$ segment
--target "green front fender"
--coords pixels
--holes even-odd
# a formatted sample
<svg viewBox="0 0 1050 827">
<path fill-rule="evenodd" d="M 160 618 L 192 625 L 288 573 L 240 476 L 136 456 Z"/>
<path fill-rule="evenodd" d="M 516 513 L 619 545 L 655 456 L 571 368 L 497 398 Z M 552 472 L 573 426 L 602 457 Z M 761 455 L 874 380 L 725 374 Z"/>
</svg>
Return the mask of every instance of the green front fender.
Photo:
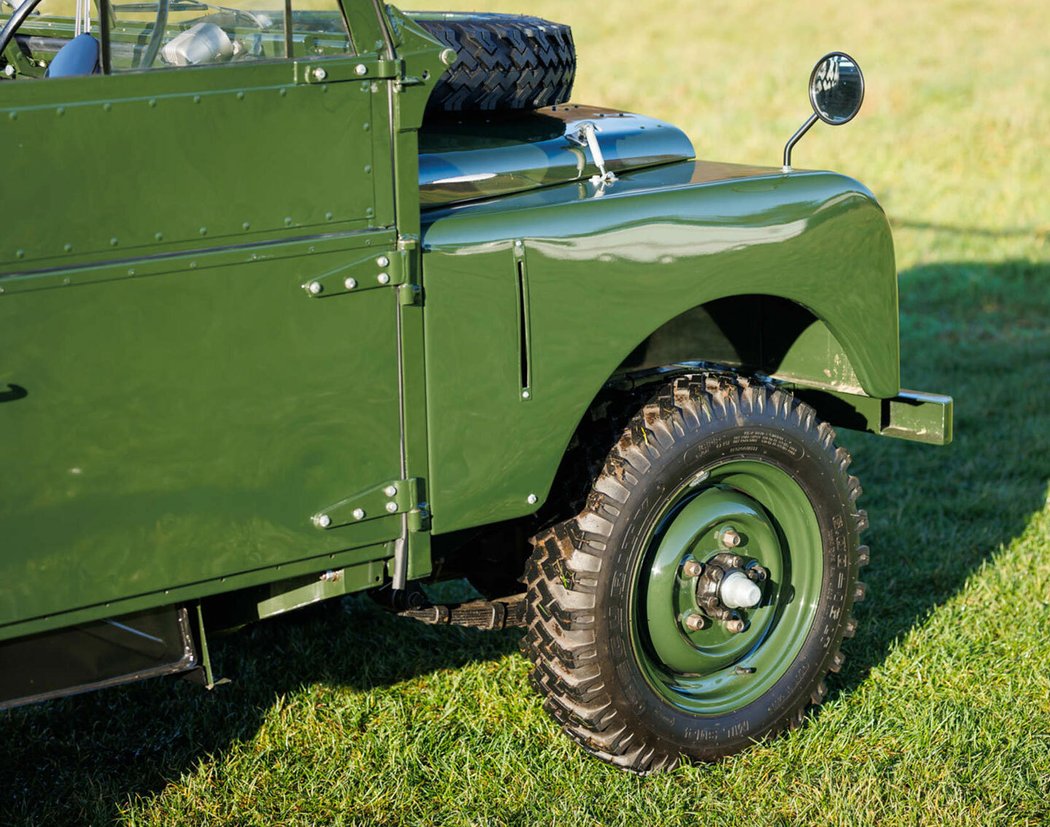
<svg viewBox="0 0 1050 827">
<path fill-rule="evenodd" d="M 725 339 L 735 316 L 718 314 L 719 301 L 730 297 L 767 298 L 743 339 L 786 338 L 773 369 L 803 383 L 891 398 L 900 391 L 897 290 L 892 241 L 885 216 L 869 191 L 852 179 L 826 172 L 784 174 L 768 169 L 688 162 L 626 175 L 603 193 L 583 182 L 424 215 L 424 265 L 427 362 L 434 530 L 440 533 L 529 513 L 544 499 L 572 433 L 603 384 L 655 333 L 690 325 L 690 312 L 704 307 L 709 325 Z M 694 337 L 692 346 L 672 359 L 722 361 L 720 344 Z M 782 308 L 796 308 L 813 323 L 781 330 Z"/>
</svg>

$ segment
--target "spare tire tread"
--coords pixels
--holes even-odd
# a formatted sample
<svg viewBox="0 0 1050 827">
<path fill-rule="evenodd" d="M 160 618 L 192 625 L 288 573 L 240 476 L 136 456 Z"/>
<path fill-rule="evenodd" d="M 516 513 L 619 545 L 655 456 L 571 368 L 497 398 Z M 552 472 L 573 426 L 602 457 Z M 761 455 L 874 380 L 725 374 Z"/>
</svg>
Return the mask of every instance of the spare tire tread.
<svg viewBox="0 0 1050 827">
<path fill-rule="evenodd" d="M 576 56 L 570 27 L 534 17 L 504 14 L 482 14 L 470 16 L 438 13 L 415 19 L 416 23 L 457 54 L 456 59 L 433 91 L 427 105 L 427 114 L 530 110 L 564 103 L 570 99 L 576 68 Z"/>
</svg>

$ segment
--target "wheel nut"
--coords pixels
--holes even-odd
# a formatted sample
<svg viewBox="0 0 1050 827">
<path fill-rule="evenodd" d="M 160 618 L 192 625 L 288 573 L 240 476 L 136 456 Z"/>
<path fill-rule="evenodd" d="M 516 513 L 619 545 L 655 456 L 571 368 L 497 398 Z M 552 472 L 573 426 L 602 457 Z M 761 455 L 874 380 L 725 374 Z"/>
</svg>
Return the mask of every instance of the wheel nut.
<svg viewBox="0 0 1050 827">
<path fill-rule="evenodd" d="M 702 573 L 704 568 L 703 564 L 696 560 L 690 559 L 685 562 L 683 566 L 683 576 L 690 578 L 697 577 Z"/>
<path fill-rule="evenodd" d="M 688 630 L 694 632 L 704 629 L 708 623 L 707 619 L 703 615 L 694 612 L 686 616 L 685 621 L 685 625 Z"/>
<path fill-rule="evenodd" d="M 741 538 L 738 532 L 732 527 L 728 527 L 721 532 L 719 539 L 722 545 L 727 548 L 734 548 L 740 545 L 741 541 Z"/>
<path fill-rule="evenodd" d="M 744 631 L 746 625 L 743 620 L 738 618 L 726 621 L 724 625 L 727 630 L 732 633 L 740 633 Z"/>
</svg>

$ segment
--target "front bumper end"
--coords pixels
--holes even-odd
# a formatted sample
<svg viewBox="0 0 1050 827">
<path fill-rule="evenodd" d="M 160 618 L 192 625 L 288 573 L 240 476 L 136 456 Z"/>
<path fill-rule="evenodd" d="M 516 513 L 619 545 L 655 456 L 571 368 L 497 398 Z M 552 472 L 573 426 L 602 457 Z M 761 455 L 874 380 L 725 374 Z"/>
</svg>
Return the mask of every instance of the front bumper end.
<svg viewBox="0 0 1050 827">
<path fill-rule="evenodd" d="M 796 396 L 814 407 L 822 418 L 836 426 L 902 439 L 936 445 L 948 445 L 953 439 L 953 399 L 949 396 L 902 389 L 897 396 L 892 398 L 869 397 L 865 394 L 790 385 Z"/>
</svg>

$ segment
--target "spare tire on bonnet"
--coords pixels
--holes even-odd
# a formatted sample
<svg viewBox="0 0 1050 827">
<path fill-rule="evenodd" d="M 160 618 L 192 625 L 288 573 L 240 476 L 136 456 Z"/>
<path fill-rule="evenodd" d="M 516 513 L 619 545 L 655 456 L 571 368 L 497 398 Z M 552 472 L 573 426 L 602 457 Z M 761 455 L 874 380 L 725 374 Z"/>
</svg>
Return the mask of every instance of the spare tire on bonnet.
<svg viewBox="0 0 1050 827">
<path fill-rule="evenodd" d="M 427 12 L 408 15 L 433 36 L 456 52 L 457 58 L 436 86 L 427 104 L 427 114 L 481 111 L 517 111 L 534 109 L 566 102 L 570 97 L 576 69 L 576 56 L 570 27 L 535 17 L 495 13 L 473 14 Z"/>
</svg>

